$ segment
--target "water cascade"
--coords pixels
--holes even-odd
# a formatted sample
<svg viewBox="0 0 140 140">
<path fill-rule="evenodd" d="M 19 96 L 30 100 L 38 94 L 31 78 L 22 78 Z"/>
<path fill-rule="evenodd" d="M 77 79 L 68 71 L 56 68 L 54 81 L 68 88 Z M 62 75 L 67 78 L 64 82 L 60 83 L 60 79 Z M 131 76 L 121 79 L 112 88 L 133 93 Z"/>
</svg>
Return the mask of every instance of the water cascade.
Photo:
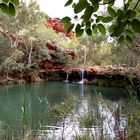
<svg viewBox="0 0 140 140">
<path fill-rule="evenodd" d="M 80 71 L 80 76 L 81 80 L 77 83 L 84 84 L 84 78 L 85 70 L 83 69 L 81 70 Z"/>
<path fill-rule="evenodd" d="M 66 80 L 63 82 L 69 82 L 69 71 L 66 76 Z"/>
</svg>

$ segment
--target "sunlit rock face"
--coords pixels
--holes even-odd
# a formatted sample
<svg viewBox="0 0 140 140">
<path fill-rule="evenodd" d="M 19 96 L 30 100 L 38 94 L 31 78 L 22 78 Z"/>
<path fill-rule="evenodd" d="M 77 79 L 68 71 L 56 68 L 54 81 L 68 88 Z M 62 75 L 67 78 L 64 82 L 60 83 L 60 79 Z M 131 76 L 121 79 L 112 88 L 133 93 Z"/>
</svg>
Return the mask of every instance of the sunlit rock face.
<svg viewBox="0 0 140 140">
<path fill-rule="evenodd" d="M 60 32 L 65 34 L 66 36 L 70 38 L 74 37 L 74 32 L 70 31 L 72 32 L 66 32 L 64 28 L 64 24 L 60 21 L 62 20 L 58 18 L 51 18 L 47 20 L 46 20 L 45 24 L 47 28 L 50 27 L 58 33 Z"/>
</svg>

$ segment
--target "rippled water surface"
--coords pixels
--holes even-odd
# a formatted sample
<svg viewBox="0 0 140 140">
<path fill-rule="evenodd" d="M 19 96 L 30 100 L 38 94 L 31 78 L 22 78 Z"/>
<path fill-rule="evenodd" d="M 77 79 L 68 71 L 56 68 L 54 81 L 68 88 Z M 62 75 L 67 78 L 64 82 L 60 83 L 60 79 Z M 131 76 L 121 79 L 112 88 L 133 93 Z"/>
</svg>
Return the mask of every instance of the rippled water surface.
<svg viewBox="0 0 140 140">
<path fill-rule="evenodd" d="M 49 81 L 44 83 L 38 83 L 22 85 L 16 85 L 4 86 L 0 87 L 0 120 L 11 125 L 16 125 L 22 121 L 22 107 L 25 100 L 27 107 L 28 115 L 33 130 L 34 130 L 42 137 L 48 137 L 53 138 L 51 137 L 57 138 L 62 136 L 62 132 L 64 131 L 63 135 L 67 139 L 72 139 L 72 137 L 76 135 L 81 135 L 90 132 L 91 135 L 98 135 L 103 130 L 104 135 L 114 137 L 116 137 L 116 133 L 118 133 L 118 128 L 119 126 L 119 131 L 123 130 L 126 125 L 126 121 L 125 114 L 119 113 L 120 115 L 118 119 L 116 113 L 120 108 L 122 103 L 127 97 L 127 91 L 123 89 L 104 87 L 99 87 L 92 85 L 86 85 L 74 83 L 57 82 L 53 82 Z M 50 113 L 50 108 L 52 108 L 55 104 L 59 104 L 65 100 L 71 98 L 71 97 L 76 99 L 76 103 L 74 107 L 73 113 L 69 114 L 68 116 L 64 118 L 58 116 L 56 117 Z M 89 120 L 89 124 L 86 118 L 90 119 L 91 115 L 94 119 L 92 117 L 92 121 Z M 46 101 L 43 105 L 42 101 Z M 43 128 L 43 133 L 41 132 Z"/>
</svg>

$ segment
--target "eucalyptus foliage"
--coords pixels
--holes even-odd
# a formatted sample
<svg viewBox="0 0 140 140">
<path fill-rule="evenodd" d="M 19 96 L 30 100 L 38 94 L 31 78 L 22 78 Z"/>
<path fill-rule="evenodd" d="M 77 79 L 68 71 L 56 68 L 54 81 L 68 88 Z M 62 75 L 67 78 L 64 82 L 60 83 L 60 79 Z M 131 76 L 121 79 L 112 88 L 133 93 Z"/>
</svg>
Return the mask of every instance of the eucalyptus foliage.
<svg viewBox="0 0 140 140">
<path fill-rule="evenodd" d="M 75 0 L 68 0 L 65 5 L 66 6 L 72 6 L 73 10 L 75 14 L 75 19 L 79 21 L 78 22 L 77 24 L 76 22 L 74 27 L 73 22 L 71 18 L 66 16 L 67 17 L 62 18 L 62 21 L 65 25 L 67 31 L 71 31 L 75 26 L 76 37 L 77 36 L 78 37 L 82 35 L 85 32 L 89 35 L 100 33 L 105 36 L 108 32 L 112 38 L 113 37 L 118 38 L 118 42 L 121 42 L 125 40 L 128 44 L 132 45 L 133 41 L 132 36 L 135 34 L 140 33 L 140 21 L 138 17 L 137 19 L 137 15 L 138 13 L 136 12 L 138 5 L 139 7 L 140 0 L 134 0 L 136 1 L 130 0 L 123 0 L 123 4 L 122 7 L 115 7 L 114 3 L 118 0 L 80 0 L 76 3 Z M 106 11 L 101 13 L 100 10 L 101 12 L 100 6 L 105 6 Z"/>
</svg>

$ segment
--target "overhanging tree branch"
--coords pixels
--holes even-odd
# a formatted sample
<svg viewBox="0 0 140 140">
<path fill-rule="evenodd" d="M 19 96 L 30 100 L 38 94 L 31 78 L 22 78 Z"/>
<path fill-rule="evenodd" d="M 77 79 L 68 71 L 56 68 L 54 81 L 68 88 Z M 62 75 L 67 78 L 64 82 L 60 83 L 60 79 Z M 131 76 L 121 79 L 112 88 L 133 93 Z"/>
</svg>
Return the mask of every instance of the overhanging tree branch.
<svg viewBox="0 0 140 140">
<path fill-rule="evenodd" d="M 140 0 L 138 0 L 132 11 L 134 12 L 138 5 L 140 1 Z"/>
</svg>

